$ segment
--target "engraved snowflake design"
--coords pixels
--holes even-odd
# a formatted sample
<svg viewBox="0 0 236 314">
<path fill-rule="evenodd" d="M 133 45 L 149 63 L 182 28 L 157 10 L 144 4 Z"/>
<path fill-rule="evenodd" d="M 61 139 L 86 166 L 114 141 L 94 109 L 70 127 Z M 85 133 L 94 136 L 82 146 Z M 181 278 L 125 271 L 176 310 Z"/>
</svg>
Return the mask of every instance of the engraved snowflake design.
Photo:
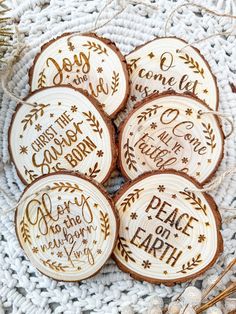
<svg viewBox="0 0 236 314">
<path fill-rule="evenodd" d="M 63 257 L 63 254 L 60 250 L 57 254 L 57 255 L 59 258 Z"/>
<path fill-rule="evenodd" d="M 39 123 L 35 125 L 35 130 L 39 132 L 40 130 L 41 132 L 42 127 Z"/>
<path fill-rule="evenodd" d="M 130 216 L 132 220 L 136 220 L 138 217 L 137 213 L 133 212 L 130 214 Z"/>
<path fill-rule="evenodd" d="M 83 244 L 87 244 L 89 242 L 85 239 L 83 240 L 82 241 Z"/>
<path fill-rule="evenodd" d="M 38 250 L 39 251 L 37 247 L 33 247 L 32 250 L 32 252 L 36 254 L 37 252 L 38 254 Z"/>
<path fill-rule="evenodd" d="M 156 129 L 157 127 L 157 123 L 153 122 L 150 124 L 151 129 Z"/>
<path fill-rule="evenodd" d="M 189 109 L 186 109 L 185 113 L 187 114 L 185 115 L 191 116 L 193 112 L 192 109 L 188 108 Z"/>
<path fill-rule="evenodd" d="M 131 101 L 134 102 L 137 100 L 137 97 L 133 95 L 132 97 L 131 95 Z"/>
<path fill-rule="evenodd" d="M 97 156 L 100 157 L 101 157 L 105 154 L 104 153 L 102 150 L 98 150 L 97 152 Z"/>
<path fill-rule="evenodd" d="M 72 105 L 71 107 L 71 111 L 74 113 L 77 112 L 78 109 L 76 105 Z"/>
<path fill-rule="evenodd" d="M 101 248 L 100 250 L 99 248 L 97 251 L 97 254 L 101 254 L 102 252 Z"/>
<path fill-rule="evenodd" d="M 188 158 L 187 157 L 183 157 L 181 161 L 182 161 L 183 164 L 187 164 L 188 162 Z"/>
<path fill-rule="evenodd" d="M 143 260 L 142 265 L 144 269 L 148 269 L 147 268 L 149 269 L 151 265 L 151 262 L 148 260 Z"/>
<path fill-rule="evenodd" d="M 28 154 L 28 146 L 20 146 L 20 154 Z"/>
<path fill-rule="evenodd" d="M 103 68 L 102 67 L 98 67 L 97 70 L 98 73 L 102 73 L 103 72 Z"/>
<path fill-rule="evenodd" d="M 152 53 L 154 52 L 152 52 L 148 54 L 149 58 L 151 59 L 156 56 Z"/>
<path fill-rule="evenodd" d="M 198 242 L 200 243 L 204 242 L 206 238 L 205 235 L 201 234 L 200 234 L 198 238 Z"/>
<path fill-rule="evenodd" d="M 165 190 L 165 186 L 163 185 L 159 185 L 157 189 L 158 189 L 159 192 L 164 192 Z"/>
</svg>

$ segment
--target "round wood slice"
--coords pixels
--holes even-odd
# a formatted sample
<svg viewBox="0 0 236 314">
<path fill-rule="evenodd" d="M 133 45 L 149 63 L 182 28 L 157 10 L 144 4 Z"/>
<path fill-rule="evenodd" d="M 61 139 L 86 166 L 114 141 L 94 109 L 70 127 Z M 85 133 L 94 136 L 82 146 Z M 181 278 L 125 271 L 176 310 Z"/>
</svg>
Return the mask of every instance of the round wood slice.
<svg viewBox="0 0 236 314">
<path fill-rule="evenodd" d="M 173 90 L 177 92 L 191 92 L 208 104 L 214 111 L 218 108 L 219 94 L 216 79 L 211 70 L 209 65 L 205 59 L 200 53 L 199 50 L 191 46 L 184 48 L 188 43 L 181 39 L 173 37 L 165 37 L 163 38 L 157 38 L 137 48 L 126 56 L 131 82 L 131 90 L 129 99 L 129 103 L 131 104 L 146 97 L 154 92 L 158 93 L 169 90 Z"/>
<path fill-rule="evenodd" d="M 126 103 L 129 92 L 129 86 L 128 73 L 125 59 L 115 45 L 110 40 L 99 37 L 94 34 L 81 34 L 67 33 L 50 41 L 42 46 L 41 51 L 35 58 L 33 65 L 29 73 L 29 79 L 32 92 L 33 91 L 43 87 L 52 86 L 58 86 L 64 84 L 69 84 L 76 88 L 81 88 L 85 90 L 94 97 L 97 98 L 103 108 L 108 115 L 114 117 L 119 110 L 121 110 Z"/>
<path fill-rule="evenodd" d="M 209 180 L 217 169 L 223 157 L 224 143 L 224 135 L 218 118 L 213 114 L 200 114 L 210 110 L 202 101 L 189 95 L 179 94 L 171 92 L 167 92 L 157 95 L 152 95 L 139 103 L 135 107 L 129 114 L 120 128 L 119 139 L 119 163 L 123 175 L 130 179 L 133 179 L 145 172 L 152 170 L 175 169 L 189 174 L 197 179 L 200 183 L 204 183 Z"/>
<path fill-rule="evenodd" d="M 15 216 L 16 232 L 20 243 L 27 256 L 33 265 L 41 272 L 47 276 L 59 281 L 79 281 L 91 277 L 99 271 L 111 254 L 115 244 L 117 236 L 119 224 L 119 219 L 114 209 L 113 203 L 106 192 L 99 185 L 83 176 L 66 172 L 57 172 L 59 173 L 45 175 L 36 180 L 26 188 L 21 197 L 21 203 L 17 208 Z"/>
<path fill-rule="evenodd" d="M 9 131 L 9 151 L 20 178 L 25 183 L 29 183 L 36 179 L 40 175 L 62 170 L 69 170 L 78 171 L 83 173 L 99 182 L 106 181 L 115 165 L 117 152 L 115 146 L 114 129 L 110 120 L 100 108 L 96 100 L 79 90 L 66 86 L 60 86 L 41 89 L 30 94 L 26 100 L 30 103 L 37 103 L 36 107 L 19 104 L 13 117 Z"/>
<path fill-rule="evenodd" d="M 115 197 L 114 201 L 120 217 L 120 226 L 118 240 L 114 253 L 114 257 L 119 267 L 135 278 L 153 283 L 160 283 L 171 285 L 193 279 L 200 275 L 213 265 L 223 249 L 223 244 L 221 234 L 219 230 L 221 225 L 221 218 L 214 201 L 209 195 L 195 190 L 202 187 L 191 177 L 172 170 L 165 170 L 146 173 L 133 181 L 124 185 Z"/>
</svg>

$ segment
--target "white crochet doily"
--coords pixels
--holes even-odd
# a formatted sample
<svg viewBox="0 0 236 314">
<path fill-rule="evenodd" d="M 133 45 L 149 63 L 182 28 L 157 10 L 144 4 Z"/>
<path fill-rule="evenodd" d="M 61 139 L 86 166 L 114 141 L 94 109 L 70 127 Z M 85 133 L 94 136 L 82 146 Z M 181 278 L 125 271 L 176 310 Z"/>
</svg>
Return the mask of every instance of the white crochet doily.
<svg viewBox="0 0 236 314">
<path fill-rule="evenodd" d="M 169 302 L 170 298 L 183 290 L 185 284 L 168 287 L 141 282 L 131 279 L 129 275 L 120 271 L 111 259 L 97 276 L 79 283 L 70 284 L 53 281 L 39 273 L 30 263 L 20 247 L 15 233 L 14 222 L 14 211 L 6 214 L 1 213 L 0 218 L 0 296 L 3 308 L 12 313 L 48 314 L 53 313 L 81 313 L 85 311 L 89 313 L 119 313 L 124 306 L 131 305 L 135 313 L 144 313 L 154 295 L 165 298 L 165 303 Z M 22 41 L 27 45 L 20 59 L 14 67 L 9 87 L 15 95 L 22 97 L 26 96 L 29 90 L 28 79 L 28 71 L 32 64 L 34 57 L 39 51 L 41 45 L 56 36 L 69 31 L 88 31 L 92 29 L 98 12 L 104 7 L 106 1 L 50 0 L 9 0 L 12 10 L 12 15 L 22 34 Z M 152 4 L 158 5 L 158 10 L 151 10 L 142 5 L 129 4 L 123 12 L 103 28 L 99 29 L 97 33 L 114 41 L 125 55 L 137 46 L 150 40 L 155 36 L 164 36 L 164 25 L 167 17 L 175 6 L 184 2 L 182 1 L 158 0 Z M 220 111 L 231 114 L 233 118 L 236 114 L 236 94 L 232 93 L 229 82 L 236 83 L 236 41 L 235 36 L 226 37 L 220 36 L 196 45 L 207 60 L 217 78 L 220 92 Z M 8 129 L 16 103 L 4 94 L 1 94 L 0 129 L 0 151 L 4 166 L 0 174 L 0 186 L 8 192 L 11 201 L 0 194 L 0 209 L 6 209 L 13 205 L 20 196 L 24 187 L 17 175 L 14 166 L 10 164 L 4 164 L 9 160 L 8 147 Z M 180 10 L 174 15 L 173 24 L 170 28 L 170 35 L 174 35 L 191 42 L 218 32 L 230 29 L 232 21 L 228 18 L 215 18 L 208 14 L 201 15 L 197 9 L 188 7 Z M 236 251 L 236 220 L 231 218 L 235 213 L 231 210 L 221 210 L 224 222 L 222 231 L 225 248 L 216 265 L 192 283 L 199 287 L 206 287 L 222 270 Z M 236 203 L 236 176 L 226 178 L 219 188 L 211 193 L 220 207 L 233 207 Z M 236 139 L 235 134 L 226 141 L 225 152 L 225 157 L 217 174 L 236 165 Z M 203 1 L 196 2 L 218 11 L 236 14 L 236 5 L 235 0 Z M 119 9 L 118 1 L 114 1 L 101 16 L 100 22 L 110 19 Z M 117 172 L 108 182 L 109 193 L 117 190 L 124 181 Z M 231 272 L 226 279 L 235 281 L 236 277 Z"/>
</svg>

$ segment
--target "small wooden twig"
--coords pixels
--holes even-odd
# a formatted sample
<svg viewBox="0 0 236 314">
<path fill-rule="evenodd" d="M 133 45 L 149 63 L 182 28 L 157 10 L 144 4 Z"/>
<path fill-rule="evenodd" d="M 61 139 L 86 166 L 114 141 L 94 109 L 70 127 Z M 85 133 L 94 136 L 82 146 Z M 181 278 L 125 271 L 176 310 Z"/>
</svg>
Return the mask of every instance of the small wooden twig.
<svg viewBox="0 0 236 314">
<path fill-rule="evenodd" d="M 236 283 L 232 283 L 230 286 L 223 291 L 208 302 L 204 304 L 203 304 L 196 309 L 196 314 L 199 314 L 203 312 L 217 303 L 223 300 L 227 297 L 231 295 L 232 293 L 236 292 Z"/>
<path fill-rule="evenodd" d="M 229 264 L 226 268 L 220 275 L 212 285 L 208 288 L 206 290 L 203 294 L 202 297 L 202 301 L 204 301 L 209 294 L 217 285 L 226 274 L 227 273 L 228 273 L 231 268 L 236 264 L 236 258 L 234 258 Z"/>
</svg>

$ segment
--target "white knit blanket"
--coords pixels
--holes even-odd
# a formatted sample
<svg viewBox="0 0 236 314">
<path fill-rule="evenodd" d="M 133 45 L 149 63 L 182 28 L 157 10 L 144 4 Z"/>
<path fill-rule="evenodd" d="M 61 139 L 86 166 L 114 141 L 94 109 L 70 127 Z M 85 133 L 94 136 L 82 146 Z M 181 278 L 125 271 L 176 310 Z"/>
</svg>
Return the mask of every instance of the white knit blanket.
<svg viewBox="0 0 236 314">
<path fill-rule="evenodd" d="M 47 314 L 52 313 L 81 313 L 85 311 L 92 313 L 119 313 L 124 306 L 131 305 L 136 313 L 145 313 L 152 297 L 157 296 L 164 298 L 167 304 L 172 296 L 181 292 L 186 284 L 169 287 L 141 282 L 131 279 L 129 275 L 120 271 L 112 260 L 107 263 L 99 274 L 92 278 L 79 283 L 62 283 L 54 281 L 39 273 L 31 264 L 20 247 L 15 233 L 14 222 L 14 212 L 0 215 L 0 297 L 3 309 L 8 309 L 10 313 Z M 97 0 L 86 1 L 72 0 L 9 0 L 12 10 L 12 15 L 22 34 L 22 40 L 27 46 L 18 63 L 14 65 L 13 74 L 9 86 L 15 95 L 22 97 L 26 96 L 29 90 L 28 79 L 28 71 L 35 56 L 39 51 L 41 45 L 56 36 L 69 31 L 90 31 L 98 13 L 105 5 L 105 1 Z M 123 54 L 127 54 L 137 46 L 150 40 L 155 36 L 164 36 L 164 25 L 167 17 L 175 6 L 184 1 L 157 0 L 151 2 L 158 6 L 158 10 L 151 10 L 142 5 L 129 4 L 126 9 L 106 26 L 97 31 L 98 34 L 108 38 L 115 42 Z M 236 37 L 232 36 L 227 39 L 221 36 L 196 45 L 207 60 L 217 78 L 220 92 L 220 111 L 236 117 L 236 94 L 232 93 L 229 82 L 236 83 Z M 216 265 L 192 283 L 204 288 L 222 271 L 228 260 L 236 253 L 236 219 L 229 219 L 236 213 L 232 210 L 225 210 L 221 208 L 236 206 L 236 175 L 226 178 L 219 188 L 211 192 L 221 210 L 223 221 L 222 233 L 225 247 L 222 255 Z M 173 18 L 173 24 L 170 28 L 170 34 L 192 42 L 217 32 L 225 31 L 230 28 L 232 21 L 227 18 L 215 18 L 208 14 L 196 14 L 199 10 L 192 8 L 185 8 L 178 11 Z M 0 174 L 0 186 L 8 192 L 12 202 L 0 194 L 0 209 L 6 209 L 13 205 L 20 196 L 24 187 L 17 175 L 14 166 L 6 163 Z M 8 147 L 8 129 L 16 103 L 3 94 L 1 98 L 0 125 L 0 154 L 4 163 L 9 160 Z M 226 141 L 225 150 L 225 157 L 217 174 L 236 165 L 236 134 Z M 235 0 L 220 1 L 205 0 L 195 2 L 223 12 L 236 14 L 236 5 Z M 109 192 L 115 192 L 124 181 L 118 173 L 114 173 L 107 186 Z M 104 12 L 100 18 L 101 23 L 108 19 L 118 11 L 118 4 L 114 1 Z M 236 280 L 231 271 L 226 279 Z M 217 289 L 224 287 L 226 280 Z"/>
</svg>

